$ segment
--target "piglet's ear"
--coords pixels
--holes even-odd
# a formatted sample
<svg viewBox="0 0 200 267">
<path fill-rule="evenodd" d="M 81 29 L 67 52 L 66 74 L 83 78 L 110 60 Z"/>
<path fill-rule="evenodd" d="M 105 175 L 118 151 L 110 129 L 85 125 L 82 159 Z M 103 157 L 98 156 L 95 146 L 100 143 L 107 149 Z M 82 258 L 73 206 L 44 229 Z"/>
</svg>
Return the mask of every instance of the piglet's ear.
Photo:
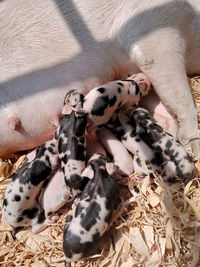
<svg viewBox="0 0 200 267">
<path fill-rule="evenodd" d="M 83 170 L 83 172 L 81 174 L 82 177 L 86 177 L 90 179 L 93 179 L 94 177 L 94 170 L 90 164 Z"/>
<path fill-rule="evenodd" d="M 77 93 L 78 92 L 77 89 L 71 89 L 73 90 L 69 90 L 66 94 L 64 98 L 64 102 L 63 105 L 65 105 L 66 104 L 69 97 L 73 94 Z"/>
<path fill-rule="evenodd" d="M 106 169 L 109 175 L 111 175 L 115 174 L 115 172 L 119 170 L 119 167 L 116 165 L 112 163 L 106 163 Z"/>
</svg>

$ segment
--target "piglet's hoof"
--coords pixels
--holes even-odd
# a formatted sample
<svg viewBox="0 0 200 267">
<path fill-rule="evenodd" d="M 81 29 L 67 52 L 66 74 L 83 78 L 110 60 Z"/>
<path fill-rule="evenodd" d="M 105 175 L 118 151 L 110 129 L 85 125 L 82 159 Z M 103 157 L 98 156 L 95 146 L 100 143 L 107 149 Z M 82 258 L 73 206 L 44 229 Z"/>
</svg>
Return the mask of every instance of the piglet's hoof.
<svg viewBox="0 0 200 267">
<path fill-rule="evenodd" d="M 200 137 L 193 137 L 195 138 L 191 138 L 188 142 L 184 144 L 185 149 L 188 151 L 193 153 L 195 155 L 193 156 L 200 157 Z M 183 140 L 178 139 L 181 141 Z M 181 143 L 183 143 L 182 141 Z"/>
<path fill-rule="evenodd" d="M 55 223 L 57 220 L 58 222 L 59 217 L 58 214 L 54 213 L 50 213 L 50 215 L 48 212 L 48 217 L 47 222 L 48 224 Z"/>
</svg>

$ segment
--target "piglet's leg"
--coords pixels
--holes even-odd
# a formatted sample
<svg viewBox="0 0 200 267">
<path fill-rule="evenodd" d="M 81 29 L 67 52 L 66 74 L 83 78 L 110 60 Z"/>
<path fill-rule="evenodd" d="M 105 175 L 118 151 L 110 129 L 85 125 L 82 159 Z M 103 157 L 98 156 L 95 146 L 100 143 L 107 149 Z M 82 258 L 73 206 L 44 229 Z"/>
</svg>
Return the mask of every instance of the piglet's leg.
<svg viewBox="0 0 200 267">
<path fill-rule="evenodd" d="M 119 166 L 119 168 L 120 174 L 125 175 L 129 175 L 132 173 L 133 169 L 132 155 L 130 155 L 130 154 L 125 147 L 112 133 L 112 132 L 107 129 L 103 127 L 99 129 L 97 135 L 98 133 L 99 140 L 100 142 L 113 157 L 113 160 L 115 164 Z"/>
<path fill-rule="evenodd" d="M 170 182 L 176 182 L 178 177 L 177 176 L 176 165 L 173 163 L 175 162 L 169 161 L 164 165 L 163 169 L 163 173 L 162 175 L 165 181 Z"/>
<path fill-rule="evenodd" d="M 17 236 L 17 233 L 24 229 L 23 225 L 22 227 L 18 227 L 14 228 L 11 232 L 11 235 L 15 241 L 17 239 L 16 234 Z"/>
<path fill-rule="evenodd" d="M 148 168 L 143 159 L 139 159 L 141 158 L 137 155 L 134 155 L 133 161 L 134 171 L 135 173 L 139 173 L 145 176 L 149 174 L 149 172 Z"/>
<path fill-rule="evenodd" d="M 32 232 L 36 234 L 37 233 L 39 233 L 47 228 L 48 221 L 46 221 L 42 224 L 36 224 L 32 226 Z"/>
<path fill-rule="evenodd" d="M 59 216 L 57 214 L 53 213 L 48 213 L 48 214 L 47 218 L 46 223 L 50 224 L 48 223 L 55 223 L 59 218 Z"/>
<path fill-rule="evenodd" d="M 90 138 L 92 140 L 93 138 L 93 140 L 97 139 L 96 129 L 97 131 L 97 129 L 95 125 L 90 121 L 89 121 L 87 126 L 86 131 L 88 138 Z"/>
</svg>

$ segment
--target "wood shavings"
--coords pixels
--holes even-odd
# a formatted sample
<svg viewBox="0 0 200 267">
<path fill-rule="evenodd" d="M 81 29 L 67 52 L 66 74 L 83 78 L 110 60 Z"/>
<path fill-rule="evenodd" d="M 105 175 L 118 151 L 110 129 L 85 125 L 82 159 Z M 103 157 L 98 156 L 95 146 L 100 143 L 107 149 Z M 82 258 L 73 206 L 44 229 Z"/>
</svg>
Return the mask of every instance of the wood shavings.
<svg viewBox="0 0 200 267">
<path fill-rule="evenodd" d="M 160 203 L 160 199 L 158 195 L 157 197 L 157 195 L 153 193 L 154 194 L 149 195 L 147 199 L 149 203 L 151 206 L 152 207 L 154 208 L 155 207 Z"/>
<path fill-rule="evenodd" d="M 142 255 L 148 255 L 149 253 L 148 247 L 147 246 L 143 238 L 142 233 L 141 233 L 139 228 L 135 227 L 131 227 L 129 233 L 129 237 L 126 237 L 131 243 L 133 246 L 136 252 Z"/>
<path fill-rule="evenodd" d="M 11 164 L 8 162 L 3 162 L 0 167 L 0 182 L 1 182 L 6 179 L 9 178 L 10 174 L 10 170 L 12 169 L 12 164 Z"/>
<path fill-rule="evenodd" d="M 154 244 L 154 231 L 152 226 L 148 225 L 144 225 L 143 230 L 146 243 L 149 249 L 151 249 L 153 244 Z"/>
<path fill-rule="evenodd" d="M 13 166 L 12 170 L 11 171 L 10 176 L 14 175 L 21 167 L 24 163 L 26 160 L 27 162 L 27 156 L 25 155 L 23 156 L 21 156 L 16 162 Z"/>
</svg>

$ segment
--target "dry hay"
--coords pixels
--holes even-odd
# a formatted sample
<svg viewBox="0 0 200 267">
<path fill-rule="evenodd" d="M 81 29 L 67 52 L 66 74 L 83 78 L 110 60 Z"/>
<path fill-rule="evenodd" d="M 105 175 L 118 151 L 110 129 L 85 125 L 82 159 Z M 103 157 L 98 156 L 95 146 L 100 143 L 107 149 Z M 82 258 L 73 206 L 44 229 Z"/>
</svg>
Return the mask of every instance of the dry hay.
<svg viewBox="0 0 200 267">
<path fill-rule="evenodd" d="M 97 255 L 72 265 L 79 267 L 97 267 L 118 266 L 122 267 L 143 266 L 147 267 L 166 266 L 200 266 L 200 206 L 199 202 L 200 196 L 200 181 L 199 177 L 200 163 L 200 158 L 195 159 L 196 169 L 195 178 L 186 185 L 179 183 L 170 186 L 165 184 L 160 177 L 155 176 L 153 183 L 147 176 L 143 181 L 129 178 L 122 191 L 122 196 L 127 196 L 119 210 L 114 217 L 110 229 L 104 239 L 104 245 Z M 67 266 L 63 259 L 62 242 L 64 221 L 65 221 L 66 208 L 59 212 L 60 218 L 57 223 L 49 226 L 46 230 L 39 234 L 32 234 L 29 230 L 25 230 L 17 234 L 18 239 L 14 242 L 10 233 L 11 228 L 3 222 L 0 225 L 0 266 L 5 267 L 21 266 L 32 267 L 42 267 L 51 266 L 62 267 Z M 25 160 L 25 156 L 18 157 L 12 154 L 9 159 L 2 160 L 0 164 L 0 204 L 2 205 L 3 193 L 10 178 L 18 169 Z M 191 85 L 198 110 L 199 122 L 200 120 L 200 76 L 190 80 Z M 132 178 L 138 177 L 135 173 Z"/>
</svg>

